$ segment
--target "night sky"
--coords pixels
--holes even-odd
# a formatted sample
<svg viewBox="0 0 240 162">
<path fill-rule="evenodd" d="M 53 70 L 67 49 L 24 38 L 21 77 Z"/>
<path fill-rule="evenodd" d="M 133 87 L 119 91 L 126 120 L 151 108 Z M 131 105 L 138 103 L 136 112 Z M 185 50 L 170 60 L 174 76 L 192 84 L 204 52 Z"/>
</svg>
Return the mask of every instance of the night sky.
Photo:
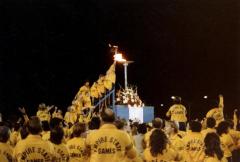
<svg viewBox="0 0 240 162">
<path fill-rule="evenodd" d="M 175 0 L 108 0 L 102 1 L 88 0 L 0 0 L 0 110 L 5 113 L 15 113 L 18 106 L 25 106 L 31 114 L 35 112 L 37 105 L 42 102 L 49 104 L 54 104 L 65 110 L 72 100 L 80 87 L 86 79 L 93 81 L 97 80 L 99 74 L 104 73 L 112 63 L 112 56 L 109 50 L 108 43 L 118 45 L 126 58 L 135 62 L 128 67 L 129 84 L 137 85 L 140 96 L 146 104 L 155 106 L 156 114 L 163 116 L 171 103 L 170 96 L 175 95 L 182 96 L 185 104 L 191 112 L 191 117 L 202 117 L 214 103 L 220 93 L 225 97 L 225 109 L 227 114 L 231 114 L 232 110 L 240 106 L 240 63 L 240 0 L 184 0 L 180 2 Z M 123 65 L 117 65 L 117 71 L 118 85 L 123 85 Z M 208 101 L 201 98 L 205 95 L 209 95 Z M 159 106 L 163 103 L 164 107 Z"/>
</svg>

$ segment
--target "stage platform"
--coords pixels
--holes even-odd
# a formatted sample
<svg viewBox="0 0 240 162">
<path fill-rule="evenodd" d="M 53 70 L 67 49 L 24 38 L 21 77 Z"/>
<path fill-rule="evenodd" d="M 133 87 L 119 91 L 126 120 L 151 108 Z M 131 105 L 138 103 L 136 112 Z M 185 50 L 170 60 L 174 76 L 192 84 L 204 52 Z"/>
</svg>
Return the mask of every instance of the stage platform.
<svg viewBox="0 0 240 162">
<path fill-rule="evenodd" d="M 115 112 L 117 117 L 123 118 L 127 120 L 131 119 L 132 120 L 136 120 L 136 119 L 140 121 L 145 123 L 150 122 L 154 119 L 154 107 L 150 106 L 145 106 L 142 108 L 135 108 L 131 107 L 130 109 L 127 105 L 115 105 Z"/>
</svg>

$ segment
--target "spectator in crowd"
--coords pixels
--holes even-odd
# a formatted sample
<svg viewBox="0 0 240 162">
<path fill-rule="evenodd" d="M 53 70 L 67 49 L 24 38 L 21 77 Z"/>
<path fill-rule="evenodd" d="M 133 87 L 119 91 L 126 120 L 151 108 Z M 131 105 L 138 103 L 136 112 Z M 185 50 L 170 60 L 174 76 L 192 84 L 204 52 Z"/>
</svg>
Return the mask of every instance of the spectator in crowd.
<svg viewBox="0 0 240 162">
<path fill-rule="evenodd" d="M 184 157 L 187 162 L 203 162 L 204 158 L 204 140 L 202 134 L 200 133 L 201 129 L 202 126 L 200 122 L 196 121 L 191 121 L 190 123 L 190 127 L 191 131 L 189 131 L 183 139 L 184 147 Z"/>
<path fill-rule="evenodd" d="M 234 127 L 234 122 L 231 120 L 226 120 L 229 124 L 230 130 L 229 128 L 229 133 L 233 140 L 235 147 L 235 148 L 232 153 L 233 157 L 232 155 L 233 159 L 233 162 L 239 162 L 240 160 L 240 146 L 239 148 L 240 142 L 240 131 L 235 130 Z"/>
<path fill-rule="evenodd" d="M 13 150 L 11 146 L 7 143 L 10 137 L 10 129 L 8 127 L 4 126 L 0 126 L 0 161 L 3 162 L 12 162 L 13 160 Z"/>
<path fill-rule="evenodd" d="M 204 162 L 226 162 L 228 161 L 224 158 L 224 154 L 221 148 L 221 144 L 219 136 L 215 133 L 213 132 L 209 132 L 211 133 L 207 133 L 205 139 L 204 138 L 205 148 L 205 152 L 206 158 L 205 156 Z"/>
<path fill-rule="evenodd" d="M 222 143 L 222 148 L 224 152 L 224 157 L 226 157 L 228 161 L 228 162 L 232 162 L 232 152 L 235 148 L 234 142 L 232 138 L 229 133 L 230 126 L 228 122 L 227 121 L 224 121 L 220 122 L 217 128 L 217 132 L 220 137 L 221 145 Z"/>
<path fill-rule="evenodd" d="M 165 161 L 169 162 L 170 161 L 180 161 L 179 156 L 178 158 L 178 153 L 172 149 L 168 147 L 168 139 L 166 135 L 163 131 L 159 129 L 155 129 L 152 133 L 150 137 L 150 141 L 149 146 L 144 152 L 144 159 L 146 162 L 161 161 Z"/>
<path fill-rule="evenodd" d="M 147 128 L 145 123 L 141 124 L 139 124 L 137 128 L 137 135 L 134 135 L 133 138 L 135 142 L 137 152 L 142 158 L 143 156 L 143 151 L 144 151 L 142 143 L 144 138 L 145 133 L 147 132 Z"/>
<path fill-rule="evenodd" d="M 63 128 L 59 127 L 55 127 L 55 128 L 51 130 L 50 137 L 50 141 L 52 144 L 55 152 L 56 160 L 58 162 L 69 162 L 70 156 L 69 150 L 65 144 L 63 142 L 64 133 Z"/>
<path fill-rule="evenodd" d="M 20 123 L 16 122 L 17 123 L 14 123 L 13 131 L 11 132 L 10 137 L 10 145 L 13 147 L 15 147 L 16 143 L 17 145 L 19 134 L 20 136 Z"/>
<path fill-rule="evenodd" d="M 215 124 L 216 126 L 216 120 L 214 118 L 211 117 L 207 118 L 206 122 L 207 128 L 207 129 L 202 130 L 201 132 L 203 136 L 204 139 L 205 137 L 208 133 L 214 133 L 212 132 L 216 133 Z"/>
<path fill-rule="evenodd" d="M 17 162 L 36 161 L 53 162 L 55 159 L 53 146 L 48 142 L 43 140 L 42 139 L 40 135 L 42 131 L 42 128 L 40 120 L 38 117 L 31 117 L 29 121 L 28 126 L 29 135 L 27 136 L 25 140 L 23 140 L 19 141 L 14 149 L 14 157 L 16 158 Z"/>
<path fill-rule="evenodd" d="M 85 139 L 81 137 L 81 133 L 82 135 L 86 130 L 86 125 L 83 123 L 76 123 L 73 127 L 73 138 L 71 139 L 67 142 L 67 146 L 69 150 L 70 154 L 70 162 L 84 162 L 88 160 L 87 152 L 85 143 Z"/>
<path fill-rule="evenodd" d="M 170 128 L 164 129 L 166 130 L 165 132 L 168 136 L 169 141 L 170 143 L 170 147 L 176 151 L 179 152 L 183 152 L 184 148 L 183 137 L 179 131 L 178 126 L 175 122 L 170 121 L 169 124 L 168 128 L 169 127 Z"/>
<path fill-rule="evenodd" d="M 42 127 L 43 131 L 41 133 L 42 139 L 46 141 L 48 141 L 50 138 L 50 127 L 48 121 L 42 121 Z"/>
<path fill-rule="evenodd" d="M 150 130 L 152 131 L 148 131 L 145 135 L 143 141 L 143 147 L 144 149 L 148 147 L 149 145 L 150 137 L 152 133 L 155 129 L 161 129 L 162 127 L 162 119 L 159 118 L 155 118 L 152 122 L 153 129 Z"/>
<path fill-rule="evenodd" d="M 126 157 L 130 159 L 134 159 L 136 156 L 136 151 L 133 146 L 132 142 L 128 134 L 122 130 L 118 130 L 114 124 L 115 119 L 115 115 L 113 111 L 112 110 L 107 108 L 102 111 L 100 115 L 101 117 L 102 125 L 99 130 L 90 133 L 87 138 L 86 141 L 87 146 L 89 150 L 90 156 L 90 162 L 98 162 L 109 161 L 120 162 L 124 161 L 125 157 Z"/>
</svg>

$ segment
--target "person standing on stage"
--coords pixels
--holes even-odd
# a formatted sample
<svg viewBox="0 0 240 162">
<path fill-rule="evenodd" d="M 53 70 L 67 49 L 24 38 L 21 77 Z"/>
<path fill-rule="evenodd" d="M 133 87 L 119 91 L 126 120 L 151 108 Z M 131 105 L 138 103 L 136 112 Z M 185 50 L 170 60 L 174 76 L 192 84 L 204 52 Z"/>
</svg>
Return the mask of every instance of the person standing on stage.
<svg viewBox="0 0 240 162">
<path fill-rule="evenodd" d="M 166 114 L 167 117 L 171 117 L 171 121 L 172 121 L 176 122 L 179 127 L 179 130 L 183 131 L 187 130 L 186 129 L 187 116 L 186 118 L 187 111 L 185 106 L 181 104 L 181 97 L 175 97 L 174 100 L 174 105 L 171 106 Z"/>
</svg>

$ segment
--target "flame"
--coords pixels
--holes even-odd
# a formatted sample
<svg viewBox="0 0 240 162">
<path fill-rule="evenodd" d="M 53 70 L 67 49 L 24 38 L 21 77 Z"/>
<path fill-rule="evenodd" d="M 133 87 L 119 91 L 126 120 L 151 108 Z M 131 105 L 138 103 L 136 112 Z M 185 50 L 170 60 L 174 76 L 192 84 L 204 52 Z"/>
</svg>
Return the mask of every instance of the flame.
<svg viewBox="0 0 240 162">
<path fill-rule="evenodd" d="M 121 53 L 118 53 L 114 55 L 114 60 L 120 62 L 126 62 L 126 59 L 124 59 Z"/>
</svg>

